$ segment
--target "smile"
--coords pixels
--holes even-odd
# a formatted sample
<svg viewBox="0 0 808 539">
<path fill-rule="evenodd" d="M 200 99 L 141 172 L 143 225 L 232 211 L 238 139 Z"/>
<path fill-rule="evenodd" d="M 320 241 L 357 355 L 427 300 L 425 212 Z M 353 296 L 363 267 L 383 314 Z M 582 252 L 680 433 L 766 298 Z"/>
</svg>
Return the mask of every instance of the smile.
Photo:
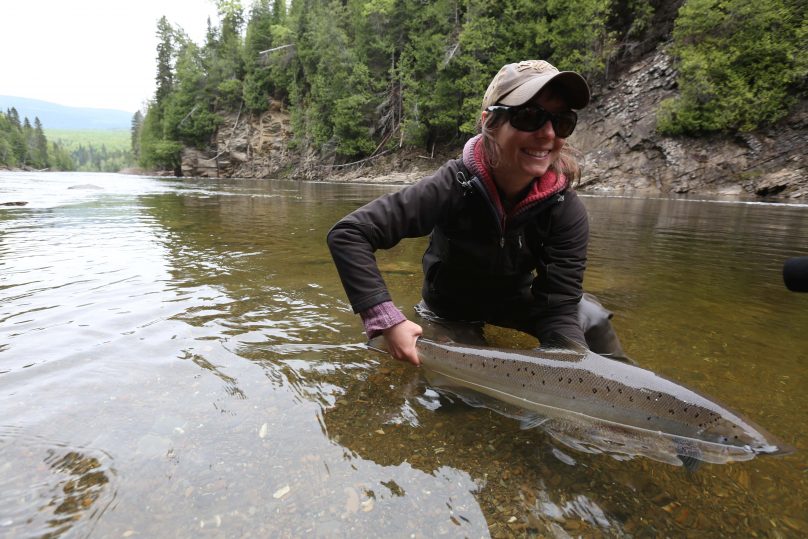
<svg viewBox="0 0 808 539">
<path fill-rule="evenodd" d="M 548 156 L 550 152 L 548 151 L 533 150 L 525 149 L 524 152 L 529 155 L 533 157 L 540 158 L 544 158 Z"/>
</svg>

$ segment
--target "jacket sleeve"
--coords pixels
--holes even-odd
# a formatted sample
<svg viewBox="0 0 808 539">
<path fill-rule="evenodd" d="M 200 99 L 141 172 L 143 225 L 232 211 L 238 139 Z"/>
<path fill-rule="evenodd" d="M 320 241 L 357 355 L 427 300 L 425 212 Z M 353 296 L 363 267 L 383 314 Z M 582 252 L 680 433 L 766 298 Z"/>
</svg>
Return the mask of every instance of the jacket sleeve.
<svg viewBox="0 0 808 539">
<path fill-rule="evenodd" d="M 374 253 L 377 249 L 388 249 L 395 246 L 404 238 L 425 236 L 431 232 L 440 216 L 445 214 L 453 192 L 456 188 L 455 176 L 458 170 L 457 161 L 449 161 L 434 174 L 394 193 L 382 196 L 359 208 L 335 224 L 327 235 L 327 242 L 344 288 L 355 314 L 391 298 L 377 265 Z"/>
<path fill-rule="evenodd" d="M 582 296 L 582 286 L 587 257 L 587 248 L 589 236 L 589 228 L 587 212 L 582 202 L 574 191 L 569 191 L 562 202 L 552 211 L 549 233 L 542 250 L 543 254 L 532 287 L 532 291 L 539 312 L 537 333 L 541 341 L 545 342 L 553 333 L 558 333 L 582 344 L 586 342 L 578 318 L 578 304 Z"/>
</svg>

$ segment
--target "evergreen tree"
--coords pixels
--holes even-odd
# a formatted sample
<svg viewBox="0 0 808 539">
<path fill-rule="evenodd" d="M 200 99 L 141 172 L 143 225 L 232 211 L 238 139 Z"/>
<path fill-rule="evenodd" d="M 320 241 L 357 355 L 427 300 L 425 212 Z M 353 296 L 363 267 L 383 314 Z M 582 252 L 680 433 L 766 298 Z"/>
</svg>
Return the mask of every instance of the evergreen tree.
<svg viewBox="0 0 808 539">
<path fill-rule="evenodd" d="M 294 148 L 341 161 L 353 160 L 397 144 L 420 145 L 431 151 L 436 144 L 458 143 L 475 131 L 483 92 L 498 68 L 508 62 L 544 57 L 561 69 L 582 71 L 593 84 L 607 79 L 609 62 L 642 38 L 661 0 L 501 0 L 289 0 L 255 0 L 246 17 L 239 0 L 217 0 L 220 23 L 209 22 L 205 43 L 197 45 L 163 19 L 158 23 L 157 90 L 139 129 L 137 154 L 143 164 L 177 168 L 182 145 L 209 146 L 223 112 L 240 110 L 244 104 L 250 112 L 261 113 L 279 101 L 291 112 Z M 803 44 L 808 34 L 803 0 L 687 0 L 679 15 L 673 47 L 680 71 L 680 98 L 664 105 L 659 124 L 667 132 L 689 132 L 752 127 L 781 117 L 799 90 L 804 92 L 808 60 Z M 6 134 L 4 147 L 15 148 L 13 140 Z"/>
<path fill-rule="evenodd" d="M 155 102 L 154 103 L 158 110 L 158 114 L 162 112 L 162 108 L 166 99 L 173 89 L 174 79 L 175 39 L 175 33 L 174 29 L 164 15 L 159 20 L 157 24 L 157 37 L 158 41 L 156 58 L 157 62 Z"/>
<path fill-rule="evenodd" d="M 49 166 L 48 159 L 48 142 L 44 132 L 42 124 L 39 118 L 35 116 L 33 136 L 33 145 L 32 154 L 34 162 L 34 166 L 38 168 L 46 168 Z"/>
<path fill-rule="evenodd" d="M 7 110 L 7 115 L 11 125 L 17 129 L 21 129 L 22 126 L 20 121 L 18 112 L 14 106 Z"/>
<path fill-rule="evenodd" d="M 140 159 L 140 134 L 142 127 L 144 118 L 142 112 L 138 110 L 133 116 L 131 123 L 131 149 L 133 157 L 136 161 Z"/>
<path fill-rule="evenodd" d="M 60 145 L 54 142 L 50 146 L 48 154 L 49 154 L 48 160 L 52 169 L 66 171 L 70 171 L 75 170 L 75 164 L 69 153 Z"/>
<path fill-rule="evenodd" d="M 260 111 L 266 110 L 275 89 L 269 64 L 270 58 L 266 52 L 263 56 L 261 53 L 270 49 L 275 45 L 273 38 L 273 27 L 276 23 L 276 15 L 273 11 L 273 4 L 282 4 L 282 2 L 272 2 L 268 0 L 261 0 L 253 5 L 246 31 L 244 53 L 245 78 L 243 89 L 243 96 L 245 103 L 251 110 Z"/>
<path fill-rule="evenodd" d="M 243 59 L 241 37 L 241 30 L 244 23 L 243 9 L 239 0 L 217 0 L 217 8 L 222 21 L 218 29 L 209 26 L 207 41 L 202 51 L 203 62 L 207 73 L 206 83 L 211 96 L 215 98 L 215 108 L 225 110 L 236 110 L 241 102 L 242 94 L 242 79 L 244 75 Z"/>
<path fill-rule="evenodd" d="M 795 101 L 795 90 L 808 81 L 808 50 L 805 46 L 808 25 L 804 3 L 784 0 L 690 0 L 680 10 L 674 30 L 674 53 L 677 57 L 680 95 L 663 103 L 660 110 L 658 127 L 662 132 L 671 134 L 729 130 L 747 131 L 782 118 Z"/>
<path fill-rule="evenodd" d="M 4 165 L 10 167 L 16 166 L 16 157 L 14 150 L 12 139 L 12 134 L 14 130 L 14 127 L 7 113 L 0 112 L 0 165 Z"/>
<path fill-rule="evenodd" d="M 11 167 L 30 167 L 42 169 L 47 168 L 59 170 L 73 170 L 73 164 L 70 156 L 50 149 L 41 121 L 36 116 L 33 127 L 27 117 L 21 123 L 16 109 L 12 108 L 5 113 L 0 112 L 0 165 Z"/>
<path fill-rule="evenodd" d="M 537 40 L 539 46 L 549 51 L 548 58 L 561 70 L 574 69 L 581 72 L 587 78 L 594 79 L 603 73 L 606 59 L 613 54 L 615 46 L 615 37 L 608 31 L 607 22 L 610 12 L 610 0 L 548 0 L 546 6 L 546 15 Z"/>
<path fill-rule="evenodd" d="M 166 101 L 163 135 L 167 140 L 178 141 L 190 146 L 203 147 L 210 143 L 210 139 L 220 121 L 213 111 L 215 101 L 206 90 L 206 78 L 199 47 L 188 39 L 182 45 L 177 63 L 176 76 L 176 89 Z"/>
</svg>

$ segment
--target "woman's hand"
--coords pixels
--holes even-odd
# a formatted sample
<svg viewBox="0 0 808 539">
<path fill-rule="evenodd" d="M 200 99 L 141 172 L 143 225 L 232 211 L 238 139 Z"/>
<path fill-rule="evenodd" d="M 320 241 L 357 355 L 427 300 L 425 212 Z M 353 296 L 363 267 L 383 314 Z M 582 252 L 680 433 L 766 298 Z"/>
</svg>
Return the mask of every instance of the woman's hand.
<svg viewBox="0 0 808 539">
<path fill-rule="evenodd" d="M 390 354 L 396 359 L 400 361 L 407 361 L 416 366 L 420 366 L 420 361 L 416 349 L 416 339 L 422 335 L 422 327 L 408 319 L 387 329 L 383 332 Z"/>
</svg>

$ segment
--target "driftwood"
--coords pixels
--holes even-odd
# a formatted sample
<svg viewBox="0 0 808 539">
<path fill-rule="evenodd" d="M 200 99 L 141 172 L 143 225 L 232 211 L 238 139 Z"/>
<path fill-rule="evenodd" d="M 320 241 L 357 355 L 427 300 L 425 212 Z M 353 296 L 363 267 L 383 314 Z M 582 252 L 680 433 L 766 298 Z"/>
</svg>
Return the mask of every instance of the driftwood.
<svg viewBox="0 0 808 539">
<path fill-rule="evenodd" d="M 358 161 L 336 165 L 316 165 L 320 168 L 329 168 L 333 169 L 336 168 L 340 168 L 362 164 L 369 161 L 373 160 L 386 154 L 392 150 L 387 150 Z"/>
</svg>

